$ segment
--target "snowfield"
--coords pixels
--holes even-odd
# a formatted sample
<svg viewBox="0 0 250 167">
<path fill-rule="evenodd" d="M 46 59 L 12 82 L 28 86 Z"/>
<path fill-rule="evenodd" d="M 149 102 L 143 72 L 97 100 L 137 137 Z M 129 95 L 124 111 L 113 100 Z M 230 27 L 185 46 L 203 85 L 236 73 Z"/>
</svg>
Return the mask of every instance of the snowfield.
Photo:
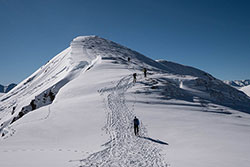
<svg viewBox="0 0 250 167">
<path fill-rule="evenodd" d="M 69 47 L 59 54 L 6 94 L 0 97 L 0 166 L 7 167 L 19 166 L 32 167 L 73 167 L 80 166 L 89 167 L 129 166 L 127 167 L 148 166 L 163 167 L 170 166 L 181 167 L 185 166 L 198 167 L 209 167 L 220 166 L 233 167 L 237 166 L 248 167 L 250 163 L 250 98 L 243 93 L 227 85 L 207 73 L 197 69 L 166 61 L 155 61 L 127 48 L 108 40 L 95 36 L 76 37 Z M 133 119 L 135 115 L 141 120 L 139 136 L 135 136 L 133 130 Z M 136 83 L 133 80 L 132 73 L 137 73 Z M 148 70 L 146 78 L 143 74 L 143 67 Z"/>
<path fill-rule="evenodd" d="M 6 93 L 0 93 L 0 97 L 4 95 Z"/>
<path fill-rule="evenodd" d="M 241 92 L 242 91 L 250 97 L 250 85 L 240 88 Z"/>
</svg>

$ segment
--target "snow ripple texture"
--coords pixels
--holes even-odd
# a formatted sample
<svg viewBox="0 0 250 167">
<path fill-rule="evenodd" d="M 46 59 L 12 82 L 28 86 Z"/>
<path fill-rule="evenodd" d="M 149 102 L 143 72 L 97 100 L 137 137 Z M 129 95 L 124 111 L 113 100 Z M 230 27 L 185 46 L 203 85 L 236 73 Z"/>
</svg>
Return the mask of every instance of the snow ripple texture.
<svg viewBox="0 0 250 167">
<path fill-rule="evenodd" d="M 133 123 L 134 115 L 133 110 L 129 109 L 126 103 L 125 93 L 128 89 L 132 87 L 134 83 L 131 81 L 132 75 L 124 77 L 120 80 L 116 86 L 111 89 L 104 89 L 100 90 L 100 94 L 104 95 L 105 99 L 107 114 L 107 122 L 105 128 L 110 137 L 110 142 L 105 144 L 106 148 L 103 150 L 92 154 L 85 159 L 80 160 L 80 167 L 139 167 L 165 167 L 169 166 L 164 162 L 164 159 L 160 153 L 161 151 L 157 144 L 144 139 L 141 137 L 147 137 L 147 131 L 143 124 L 140 125 L 140 137 L 135 136 L 133 130 Z"/>
</svg>

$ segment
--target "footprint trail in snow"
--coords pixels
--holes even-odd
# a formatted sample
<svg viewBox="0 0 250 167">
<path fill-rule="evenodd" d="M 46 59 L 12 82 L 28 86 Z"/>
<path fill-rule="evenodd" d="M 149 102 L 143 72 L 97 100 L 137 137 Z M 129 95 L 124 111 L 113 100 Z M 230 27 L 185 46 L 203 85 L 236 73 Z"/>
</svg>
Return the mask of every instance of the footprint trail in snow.
<svg viewBox="0 0 250 167">
<path fill-rule="evenodd" d="M 133 82 L 131 80 L 132 76 L 126 76 L 120 80 L 116 86 L 110 89 L 104 89 L 100 90 L 100 94 L 104 95 L 105 99 L 107 114 L 107 122 L 105 128 L 110 137 L 110 142 L 107 143 L 105 149 L 101 151 L 92 154 L 85 159 L 79 160 L 81 164 L 80 167 L 139 167 L 165 167 L 169 166 L 164 162 L 164 159 L 160 153 L 160 148 L 158 148 L 157 144 L 151 142 L 135 136 L 133 130 L 133 124 L 134 114 L 128 107 L 126 103 L 125 94 L 127 90 L 133 86 Z M 145 127 L 141 123 L 140 128 L 140 136 L 147 137 L 147 132 Z"/>
</svg>

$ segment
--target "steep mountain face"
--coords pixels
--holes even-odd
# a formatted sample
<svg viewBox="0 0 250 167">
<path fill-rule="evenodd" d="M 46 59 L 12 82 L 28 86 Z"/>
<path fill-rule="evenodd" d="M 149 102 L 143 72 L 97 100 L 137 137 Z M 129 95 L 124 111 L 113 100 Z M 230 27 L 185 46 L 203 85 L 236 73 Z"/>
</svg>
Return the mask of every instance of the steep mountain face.
<svg viewBox="0 0 250 167">
<path fill-rule="evenodd" d="M 7 86 L 0 85 L 0 93 L 7 93 L 17 85 L 13 83 L 11 84 L 10 84 Z"/>
<path fill-rule="evenodd" d="M 229 81 L 225 81 L 223 82 L 229 85 L 234 87 L 239 88 L 250 85 L 250 80 L 248 79 L 244 80 L 239 80 Z"/>
<path fill-rule="evenodd" d="M 250 99 L 245 94 L 215 78 L 210 74 L 194 68 L 163 60 L 155 61 L 139 53 L 111 41 L 95 36 L 79 36 L 72 41 L 69 48 L 60 53 L 9 92 L 0 98 L 0 166 L 17 166 L 17 163 L 7 161 L 18 158 L 18 166 L 67 166 L 71 165 L 80 166 L 154 166 L 167 167 L 169 163 L 175 166 L 202 166 L 206 167 L 216 164 L 220 166 L 248 166 L 249 162 L 238 162 L 237 156 L 247 160 L 250 154 L 248 147 L 250 134 L 249 115 L 244 113 L 250 113 Z M 141 120 L 139 137 L 134 136 L 132 122 L 135 115 Z M 143 73 L 143 69 L 147 69 L 145 77 Z M 23 150 L 21 154 L 14 150 Z M 132 77 L 136 73 L 136 78 Z M 169 142 L 171 147 L 167 147 Z M 215 150 L 218 154 L 214 154 Z"/>
</svg>

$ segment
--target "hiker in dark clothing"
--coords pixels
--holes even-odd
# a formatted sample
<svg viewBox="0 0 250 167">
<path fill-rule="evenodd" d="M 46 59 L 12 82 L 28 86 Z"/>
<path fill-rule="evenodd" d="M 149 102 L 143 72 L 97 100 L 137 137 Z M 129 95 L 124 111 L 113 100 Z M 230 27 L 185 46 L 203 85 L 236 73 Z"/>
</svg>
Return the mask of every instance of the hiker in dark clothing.
<svg viewBox="0 0 250 167">
<path fill-rule="evenodd" d="M 138 136 L 139 130 L 139 125 L 140 123 L 137 117 L 135 117 L 134 120 L 134 132 L 136 136 Z"/>
<path fill-rule="evenodd" d="M 147 75 L 147 69 L 145 68 L 143 68 L 144 76 L 146 79 Z"/>
<path fill-rule="evenodd" d="M 133 82 L 135 83 L 136 82 L 136 78 L 137 74 L 135 72 L 133 75 Z"/>
<path fill-rule="evenodd" d="M 130 57 L 128 57 L 128 62 L 130 62 Z"/>
</svg>

